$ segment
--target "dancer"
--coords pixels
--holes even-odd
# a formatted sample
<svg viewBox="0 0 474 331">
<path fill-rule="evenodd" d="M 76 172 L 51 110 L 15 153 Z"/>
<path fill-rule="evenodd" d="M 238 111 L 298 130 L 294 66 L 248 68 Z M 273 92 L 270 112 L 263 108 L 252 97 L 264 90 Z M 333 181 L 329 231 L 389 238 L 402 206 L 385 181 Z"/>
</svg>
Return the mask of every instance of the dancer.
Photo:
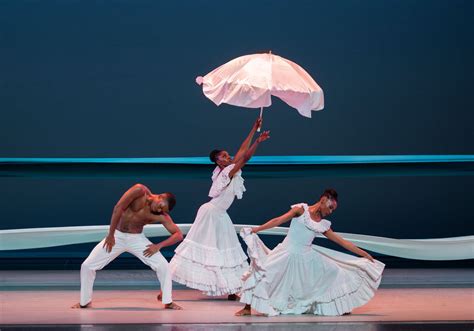
<svg viewBox="0 0 474 331">
<path fill-rule="evenodd" d="M 141 184 L 136 184 L 125 192 L 114 208 L 108 235 L 92 251 L 89 256 L 81 265 L 81 289 L 80 302 L 71 308 L 89 308 L 91 305 L 93 286 L 97 270 L 100 270 L 121 254 L 125 252 L 129 252 L 137 257 L 144 263 L 151 267 L 156 273 L 163 293 L 161 301 L 167 309 L 183 309 L 172 301 L 172 282 L 169 264 L 160 252 L 161 248 L 175 244 L 183 239 L 182 233 L 167 213 L 173 209 L 176 202 L 173 193 L 152 194 L 148 188 Z M 169 238 L 157 244 L 151 243 L 143 233 L 143 227 L 148 224 L 159 222 L 172 234 Z"/>
<path fill-rule="evenodd" d="M 243 277 L 244 283 L 240 301 L 247 305 L 236 313 L 237 316 L 250 315 L 252 308 L 261 313 L 270 316 L 281 314 L 297 314 L 308 313 L 333 316 L 348 314 L 355 308 L 368 302 L 373 296 L 380 283 L 384 264 L 373 259 L 370 254 L 342 238 L 331 230 L 331 222 L 323 218 L 332 213 L 337 207 L 337 192 L 330 188 L 323 193 L 318 202 L 310 206 L 304 203 L 293 205 L 291 210 L 281 216 L 277 217 L 258 227 L 242 229 L 241 234 L 247 244 L 252 266 Z M 255 233 L 278 226 L 291 220 L 288 234 L 282 242 L 272 250 L 268 249 Z M 363 258 L 359 258 L 332 250 L 312 245 L 312 241 L 319 232 L 329 239 Z"/>
<path fill-rule="evenodd" d="M 184 241 L 176 248 L 175 254 L 170 263 L 173 280 L 192 288 L 200 290 L 207 295 L 212 296 L 229 295 L 228 300 L 236 300 L 242 285 L 241 276 L 248 269 L 247 257 L 242 249 L 227 210 L 234 200 L 235 196 L 240 200 L 245 189 L 244 181 L 241 175 L 241 169 L 255 152 L 259 144 L 269 138 L 269 131 L 264 132 L 251 144 L 253 136 L 262 123 L 259 117 L 233 159 L 226 150 L 215 150 L 210 153 L 210 159 L 217 165 L 212 175 L 212 184 L 209 195 L 212 199 L 199 208 L 194 222 Z"/>
</svg>

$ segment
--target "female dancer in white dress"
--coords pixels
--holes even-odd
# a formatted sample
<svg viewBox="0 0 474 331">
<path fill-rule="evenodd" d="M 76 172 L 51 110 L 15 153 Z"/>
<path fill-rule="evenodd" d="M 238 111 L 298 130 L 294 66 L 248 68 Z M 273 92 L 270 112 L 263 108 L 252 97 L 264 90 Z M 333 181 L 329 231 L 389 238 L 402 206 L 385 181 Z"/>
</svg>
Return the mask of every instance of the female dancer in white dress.
<svg viewBox="0 0 474 331">
<path fill-rule="evenodd" d="M 293 205 L 290 211 L 258 227 L 242 229 L 241 234 L 248 246 L 248 250 L 251 260 L 251 266 L 248 272 L 243 276 L 244 282 L 240 301 L 247 305 L 235 315 L 251 315 L 251 308 L 270 317 L 280 314 L 297 314 L 308 313 L 335 316 L 349 313 L 355 308 L 368 302 L 373 296 L 380 283 L 384 264 L 373 259 L 368 253 L 342 238 L 331 230 L 331 222 L 322 218 L 331 214 L 337 207 L 337 192 L 329 188 L 323 194 L 318 202 L 310 206 L 303 203 Z M 278 226 L 291 220 L 287 236 L 275 249 L 269 250 L 257 236 L 257 232 Z M 312 245 L 313 239 L 320 233 L 352 252 L 365 258 L 359 258 L 332 250 Z"/>
<path fill-rule="evenodd" d="M 173 280 L 192 288 L 200 290 L 210 296 L 229 295 L 229 300 L 237 300 L 236 294 L 241 290 L 242 284 L 241 276 L 248 268 L 247 257 L 242 249 L 227 210 L 231 205 L 236 195 L 239 200 L 245 190 L 244 181 L 241 175 L 241 169 L 255 152 L 259 144 L 269 138 L 269 132 L 265 131 L 250 145 L 253 137 L 262 121 L 258 118 L 233 160 L 229 155 L 227 151 L 215 150 L 210 155 L 211 160 L 217 165 L 212 176 L 212 184 L 209 195 L 212 199 L 199 208 L 194 222 L 184 241 L 175 249 L 175 254 L 170 263 Z"/>
</svg>

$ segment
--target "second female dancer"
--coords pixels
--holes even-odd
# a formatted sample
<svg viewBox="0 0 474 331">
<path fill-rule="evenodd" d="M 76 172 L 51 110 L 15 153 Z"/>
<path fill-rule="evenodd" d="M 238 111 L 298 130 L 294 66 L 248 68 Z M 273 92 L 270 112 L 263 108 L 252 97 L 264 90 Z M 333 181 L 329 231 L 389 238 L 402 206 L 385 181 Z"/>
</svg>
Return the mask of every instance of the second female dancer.
<svg viewBox="0 0 474 331">
<path fill-rule="evenodd" d="M 241 170 L 254 154 L 259 144 L 269 138 L 269 131 L 263 132 L 252 144 L 252 139 L 262 122 L 259 117 L 255 122 L 250 132 L 233 158 L 224 150 L 213 150 L 210 154 L 211 161 L 215 163 L 216 167 L 212 175 L 212 184 L 209 195 L 212 199 L 199 208 L 194 222 L 184 241 L 175 249 L 175 254 L 170 263 L 173 280 L 192 288 L 197 289 L 210 296 L 228 295 L 228 300 L 237 300 L 236 294 L 242 289 L 241 275 L 248 269 L 247 257 L 242 249 L 233 225 L 227 211 L 236 197 L 241 200 L 245 188 Z"/>
</svg>

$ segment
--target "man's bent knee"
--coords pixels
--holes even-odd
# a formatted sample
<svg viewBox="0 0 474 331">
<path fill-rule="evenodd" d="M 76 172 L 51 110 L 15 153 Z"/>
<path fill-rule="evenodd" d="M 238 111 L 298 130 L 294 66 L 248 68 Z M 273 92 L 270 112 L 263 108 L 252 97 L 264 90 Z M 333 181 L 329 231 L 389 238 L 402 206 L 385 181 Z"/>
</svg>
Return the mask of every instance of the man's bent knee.
<svg viewBox="0 0 474 331">
<path fill-rule="evenodd" d="M 83 271 L 87 272 L 89 271 L 93 271 L 94 269 L 92 265 L 92 264 L 89 263 L 85 261 L 81 265 L 81 272 Z"/>
</svg>

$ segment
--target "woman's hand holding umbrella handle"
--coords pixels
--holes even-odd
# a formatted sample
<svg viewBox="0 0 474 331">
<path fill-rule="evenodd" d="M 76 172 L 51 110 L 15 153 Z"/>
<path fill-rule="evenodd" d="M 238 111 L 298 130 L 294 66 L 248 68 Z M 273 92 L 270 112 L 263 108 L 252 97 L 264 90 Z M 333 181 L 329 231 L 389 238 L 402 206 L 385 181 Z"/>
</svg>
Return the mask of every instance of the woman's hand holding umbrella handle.
<svg viewBox="0 0 474 331">
<path fill-rule="evenodd" d="M 260 132 L 260 129 L 262 125 L 263 121 L 264 120 L 260 117 L 258 117 L 253 126 L 252 130 L 255 132 L 255 131 Z"/>
</svg>

